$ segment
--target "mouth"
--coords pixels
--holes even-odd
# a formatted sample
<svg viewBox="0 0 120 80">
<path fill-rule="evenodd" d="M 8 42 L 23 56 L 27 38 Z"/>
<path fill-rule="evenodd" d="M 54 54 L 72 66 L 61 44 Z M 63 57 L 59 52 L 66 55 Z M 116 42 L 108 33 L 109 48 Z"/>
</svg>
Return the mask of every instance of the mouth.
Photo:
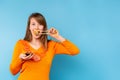
<svg viewBox="0 0 120 80">
<path fill-rule="evenodd" d="M 40 30 L 35 29 L 33 32 L 36 36 L 39 36 L 40 34 Z"/>
</svg>

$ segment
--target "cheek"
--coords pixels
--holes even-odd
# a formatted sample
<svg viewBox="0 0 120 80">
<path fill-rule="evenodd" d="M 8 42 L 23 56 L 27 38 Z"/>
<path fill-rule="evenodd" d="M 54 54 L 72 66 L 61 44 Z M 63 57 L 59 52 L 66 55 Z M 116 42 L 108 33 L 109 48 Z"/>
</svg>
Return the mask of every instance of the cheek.
<svg viewBox="0 0 120 80">
<path fill-rule="evenodd" d="M 45 27 L 41 25 L 40 24 L 39 29 L 43 29 Z"/>
<path fill-rule="evenodd" d="M 31 27 L 29 27 L 29 29 L 32 35 L 33 35 L 33 28 Z"/>
<path fill-rule="evenodd" d="M 28 28 L 31 30 L 33 30 L 33 27 L 31 26 Z"/>
</svg>

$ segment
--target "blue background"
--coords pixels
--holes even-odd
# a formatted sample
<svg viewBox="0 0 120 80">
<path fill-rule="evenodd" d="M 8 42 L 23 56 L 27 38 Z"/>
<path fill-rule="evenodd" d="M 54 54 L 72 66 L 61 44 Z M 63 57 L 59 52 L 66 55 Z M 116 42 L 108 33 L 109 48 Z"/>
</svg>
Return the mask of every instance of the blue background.
<svg viewBox="0 0 120 80">
<path fill-rule="evenodd" d="M 18 76 L 18 75 L 14 76 L 10 73 L 9 69 L 9 65 L 11 60 L 13 49 L 16 42 L 18 40 L 23 38 L 25 34 L 27 21 L 29 15 L 34 12 L 38 12 L 42 13 L 45 17 L 47 21 L 48 27 L 49 29 L 52 25 L 53 26 L 57 29 L 58 29 L 62 36 L 63 36 L 68 39 L 74 43 L 80 48 L 81 52 L 81 54 L 75 56 L 61 55 L 56 55 L 53 61 L 52 68 L 51 66 L 50 79 L 53 80 L 120 80 L 120 1 L 118 0 L 32 0 L 34 1 L 26 0 L 22 1 L 14 0 L 0 0 L 0 46 L 1 44 L 0 53 L 0 80 L 16 80 Z"/>
</svg>

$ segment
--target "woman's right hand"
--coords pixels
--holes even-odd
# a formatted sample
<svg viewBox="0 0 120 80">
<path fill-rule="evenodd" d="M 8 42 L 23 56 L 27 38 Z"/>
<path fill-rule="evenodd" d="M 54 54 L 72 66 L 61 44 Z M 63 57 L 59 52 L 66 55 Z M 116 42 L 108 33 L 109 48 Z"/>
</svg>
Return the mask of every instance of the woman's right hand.
<svg viewBox="0 0 120 80">
<path fill-rule="evenodd" d="M 37 55 L 32 53 L 21 53 L 19 57 L 21 57 L 19 58 L 25 61 L 28 60 L 39 61 L 40 59 L 41 58 Z"/>
<path fill-rule="evenodd" d="M 32 53 L 21 53 L 19 56 L 20 59 L 24 60 L 28 60 L 32 59 L 33 55 Z"/>
</svg>

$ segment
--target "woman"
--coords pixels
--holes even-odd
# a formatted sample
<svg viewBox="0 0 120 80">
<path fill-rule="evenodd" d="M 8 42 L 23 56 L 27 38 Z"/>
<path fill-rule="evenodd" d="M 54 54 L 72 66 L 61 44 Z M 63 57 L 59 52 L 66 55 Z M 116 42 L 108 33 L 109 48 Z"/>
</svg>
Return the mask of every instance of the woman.
<svg viewBox="0 0 120 80">
<path fill-rule="evenodd" d="M 51 64 L 54 57 L 54 55 L 59 54 L 65 54 L 74 55 L 79 53 L 79 49 L 72 43 L 60 35 L 58 31 L 54 28 L 49 28 L 51 29 L 47 30 L 47 26 L 46 21 L 43 15 L 39 13 L 32 13 L 29 18 L 28 21 L 27 27 L 26 34 L 23 40 L 18 40 L 15 46 L 12 59 L 10 66 L 10 70 L 13 75 L 16 75 L 19 71 L 20 73 L 18 80 L 49 80 L 49 76 Z M 59 41 L 48 40 L 47 38 L 47 35 L 48 35 L 54 38 Z"/>
</svg>

